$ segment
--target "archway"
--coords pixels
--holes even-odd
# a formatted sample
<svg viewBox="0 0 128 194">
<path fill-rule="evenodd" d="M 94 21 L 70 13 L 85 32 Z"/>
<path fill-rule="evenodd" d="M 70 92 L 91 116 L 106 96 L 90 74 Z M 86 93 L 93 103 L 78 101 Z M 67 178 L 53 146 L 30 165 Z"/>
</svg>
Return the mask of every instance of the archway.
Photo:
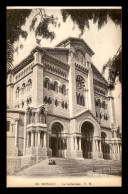
<svg viewBox="0 0 128 194">
<path fill-rule="evenodd" d="M 101 147 L 103 155 L 104 160 L 105 159 L 109 159 L 110 151 L 110 147 L 106 139 L 107 136 L 105 132 L 101 132 Z"/>
<path fill-rule="evenodd" d="M 62 134 L 63 129 L 63 125 L 61 123 L 57 122 L 56 122 L 54 123 L 53 124 L 51 130 L 50 146 L 50 147 L 52 150 L 52 157 L 63 157 L 63 150 L 66 149 L 66 144 L 65 139 Z"/>
<path fill-rule="evenodd" d="M 92 123 L 88 121 L 86 121 L 82 124 L 81 131 L 81 146 L 83 157 L 84 158 L 92 158 L 93 144 L 93 139 L 94 127 Z"/>
</svg>

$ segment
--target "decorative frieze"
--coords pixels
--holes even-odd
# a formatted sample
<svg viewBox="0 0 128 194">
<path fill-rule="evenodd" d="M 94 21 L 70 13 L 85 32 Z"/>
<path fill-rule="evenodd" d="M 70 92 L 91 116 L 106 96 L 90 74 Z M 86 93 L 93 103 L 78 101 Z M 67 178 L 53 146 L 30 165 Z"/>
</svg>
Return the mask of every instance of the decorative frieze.
<svg viewBox="0 0 128 194">
<path fill-rule="evenodd" d="M 106 95 L 106 92 L 102 89 L 100 89 L 95 86 L 94 87 L 94 92 L 101 93 L 99 94 Z"/>
<path fill-rule="evenodd" d="M 101 81 L 103 80 L 100 81 L 96 79 L 93 79 L 94 86 L 95 85 L 99 86 L 107 90 L 107 85 L 105 84 L 103 84 L 105 83 Z"/>
<path fill-rule="evenodd" d="M 81 65 L 77 63 L 75 63 L 76 70 L 77 68 L 78 70 L 83 72 L 87 74 L 88 72 L 88 68 L 83 66 L 84 65 Z"/>
<path fill-rule="evenodd" d="M 53 65 L 46 63 L 45 62 L 45 67 L 47 71 L 54 73 L 56 75 L 58 75 L 64 78 L 67 78 L 67 72 L 62 70 L 62 69 L 55 67 Z"/>
</svg>

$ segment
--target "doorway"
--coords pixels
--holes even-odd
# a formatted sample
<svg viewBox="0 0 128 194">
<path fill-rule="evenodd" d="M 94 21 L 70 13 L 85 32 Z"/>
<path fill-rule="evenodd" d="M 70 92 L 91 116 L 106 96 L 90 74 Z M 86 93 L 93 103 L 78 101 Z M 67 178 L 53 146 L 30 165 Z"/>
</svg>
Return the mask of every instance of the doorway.
<svg viewBox="0 0 128 194">
<path fill-rule="evenodd" d="M 52 157 L 63 157 L 63 154 L 64 146 L 62 133 L 63 129 L 62 123 L 61 125 L 59 122 L 57 122 L 52 125 L 51 136 L 51 145 L 52 153 Z"/>
<path fill-rule="evenodd" d="M 86 122 L 83 123 L 81 129 L 81 146 L 83 157 L 84 158 L 88 159 L 92 158 L 93 144 L 93 136 L 94 128 L 91 122 L 86 121 Z"/>
</svg>

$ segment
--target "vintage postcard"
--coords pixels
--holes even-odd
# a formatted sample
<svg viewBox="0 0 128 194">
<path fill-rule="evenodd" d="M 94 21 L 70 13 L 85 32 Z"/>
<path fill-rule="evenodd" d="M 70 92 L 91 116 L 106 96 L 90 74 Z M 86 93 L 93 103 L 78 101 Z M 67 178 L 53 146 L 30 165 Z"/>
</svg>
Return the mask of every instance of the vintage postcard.
<svg viewBox="0 0 128 194">
<path fill-rule="evenodd" d="M 121 76 L 122 60 L 122 42 L 121 38 L 122 28 L 122 7 L 33 7 L 7 7 L 6 13 L 7 35 L 7 114 L 6 122 L 7 120 L 6 134 L 7 148 L 6 152 L 7 156 L 7 187 L 111 187 L 122 187 L 122 133 L 121 112 L 122 80 Z"/>
</svg>

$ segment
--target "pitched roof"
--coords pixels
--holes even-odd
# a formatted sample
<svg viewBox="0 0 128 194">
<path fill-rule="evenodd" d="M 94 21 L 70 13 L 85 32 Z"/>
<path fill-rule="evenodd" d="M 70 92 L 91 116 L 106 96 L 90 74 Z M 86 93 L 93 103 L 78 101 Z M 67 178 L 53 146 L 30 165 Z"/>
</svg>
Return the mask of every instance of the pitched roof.
<svg viewBox="0 0 128 194">
<path fill-rule="evenodd" d="M 97 122 L 100 124 L 100 120 L 99 122 L 98 120 L 91 110 L 89 109 L 87 109 L 83 111 L 78 113 L 79 114 L 74 115 L 71 119 L 77 118 L 78 117 L 88 112 L 91 114 L 91 115 L 96 121 Z"/>
<path fill-rule="evenodd" d="M 94 56 L 94 52 L 93 51 L 89 46 L 82 38 L 69 37 L 65 39 L 56 45 L 56 47 L 60 47 L 64 44 L 71 41 L 75 40 L 78 41 L 78 40 L 82 42 L 87 49 L 88 49 L 92 56 L 93 54 Z"/>
</svg>

